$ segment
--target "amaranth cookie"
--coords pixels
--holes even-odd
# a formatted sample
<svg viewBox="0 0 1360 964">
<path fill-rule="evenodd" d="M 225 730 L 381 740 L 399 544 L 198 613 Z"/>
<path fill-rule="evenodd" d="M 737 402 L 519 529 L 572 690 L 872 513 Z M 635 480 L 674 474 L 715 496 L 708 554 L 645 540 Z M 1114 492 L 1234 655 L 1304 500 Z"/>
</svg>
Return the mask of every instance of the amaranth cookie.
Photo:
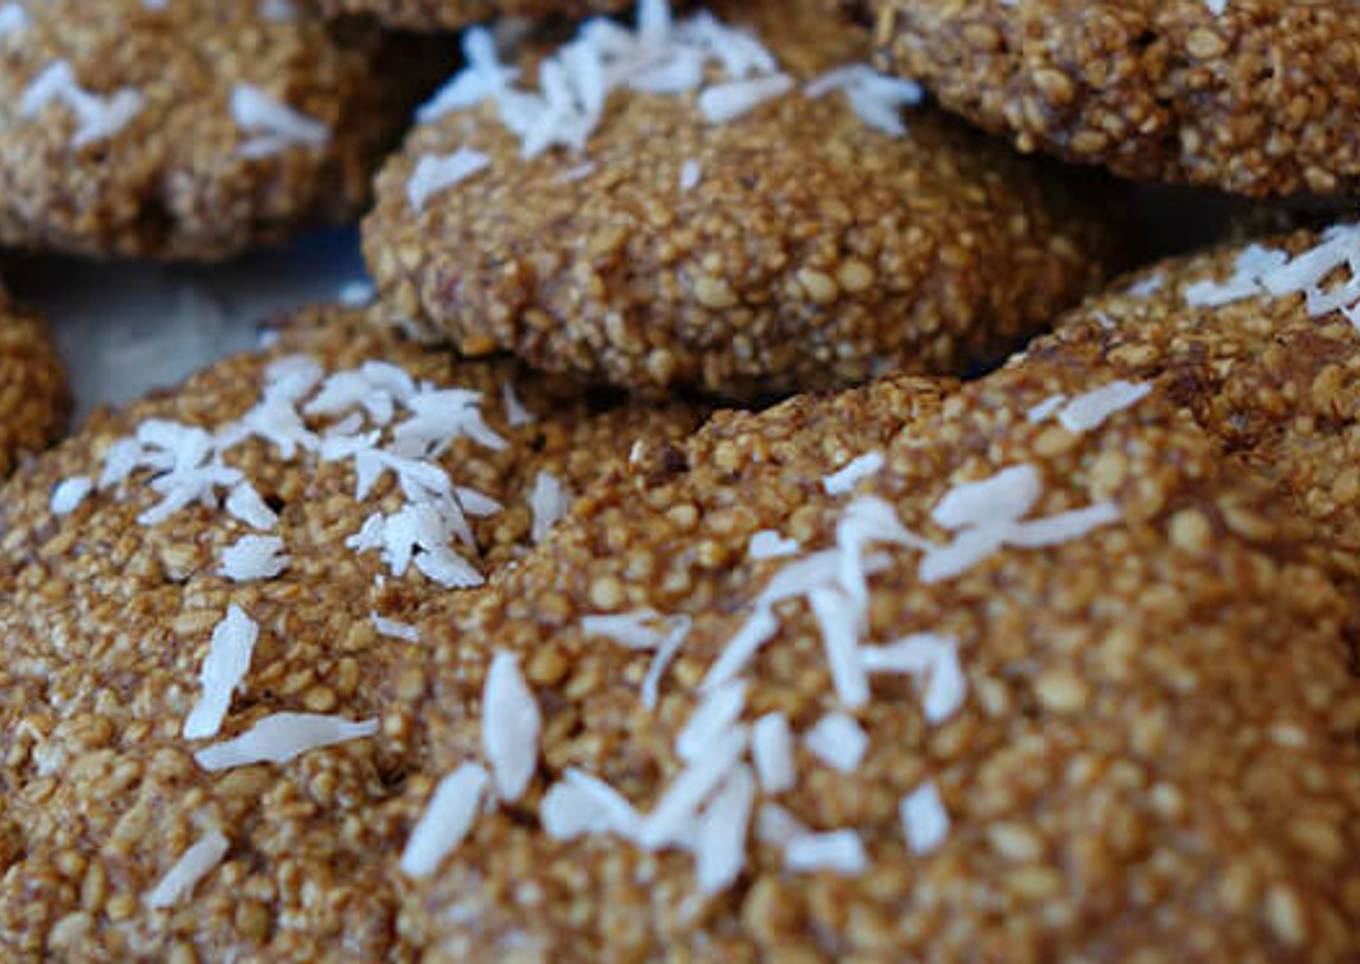
<svg viewBox="0 0 1360 964">
<path fill-rule="evenodd" d="M 630 0 L 321 0 L 321 7 L 331 15 L 350 14 L 372 14 L 384 23 L 396 27 L 424 30 L 456 29 L 499 16 L 539 17 L 555 14 L 582 16 L 588 13 L 620 10 L 630 5 Z"/>
<path fill-rule="evenodd" d="M 385 959 L 400 949 L 394 902 L 375 855 L 399 852 L 406 824 L 400 788 L 424 755 L 422 724 L 389 700 L 385 677 L 404 649 L 423 644 L 414 626 L 424 605 L 456 606 L 460 591 L 514 559 L 545 532 L 591 479 L 646 453 L 635 441 L 675 441 L 695 425 L 694 409 L 597 406 L 564 383 L 526 374 L 510 361 L 467 363 L 445 351 L 420 348 L 360 314 L 324 309 L 310 323 L 289 327 L 270 351 L 227 359 L 171 390 L 95 419 L 72 439 L 20 470 L 0 492 L 0 635 L 4 649 L 0 679 L 0 945 L 7 960 L 264 957 Z"/>
<path fill-rule="evenodd" d="M 1360 19 L 1351 0 L 1298 3 L 1287 0 L 926 0 L 875 0 L 880 65 L 929 87 L 941 104 L 994 132 L 1008 136 L 1022 152 L 1044 151 L 1071 161 L 1101 164 L 1124 177 L 1192 183 L 1254 196 L 1352 192 L 1360 181 Z"/>
<path fill-rule="evenodd" d="M 1055 333 L 1038 340 L 1012 364 L 1064 364 L 1078 369 L 1103 363 L 1129 380 L 1158 380 L 1226 450 L 1237 463 L 1268 479 L 1302 514 L 1314 520 L 1353 570 L 1360 543 L 1360 333 L 1360 225 L 1340 225 L 1320 233 L 1305 231 L 1159 263 L 1120 281 L 1112 291 L 1095 297 L 1057 321 Z M 1062 418 L 1062 400 L 1054 399 L 1034 418 Z"/>
<path fill-rule="evenodd" d="M 429 77 L 424 46 L 398 45 L 367 27 L 332 33 L 304 6 L 276 0 L 143 2 L 139 0 L 27 0 L 5 5 L 0 32 L 0 240 L 9 245 L 104 255 L 215 258 L 285 237 L 308 223 L 346 219 L 355 215 L 368 196 L 369 178 L 381 153 L 402 128 L 408 106 Z"/>
<path fill-rule="evenodd" d="M 954 373 L 1008 349 L 1085 291 L 1103 273 L 1104 233 L 1071 184 L 932 113 L 902 113 L 920 91 L 869 70 L 867 34 L 826 15 L 813 1 L 718 4 L 725 23 L 706 13 L 673 19 L 664 4 L 641 4 L 636 30 L 597 19 L 554 56 L 524 55 L 519 80 L 497 59 L 489 34 L 475 30 L 465 38 L 470 65 L 420 112 L 421 122 L 377 180 L 378 206 L 363 224 L 366 257 L 385 297 L 430 329 L 450 332 L 468 354 L 507 348 L 541 369 L 578 372 L 638 391 L 689 385 L 732 397 L 842 385 L 894 370 Z"/>
<path fill-rule="evenodd" d="M 16 304 L 0 288 L 0 478 L 7 477 L 22 457 L 42 450 L 58 438 L 65 426 L 71 405 L 64 368 L 53 344 L 46 323 L 30 310 Z"/>
<path fill-rule="evenodd" d="M 1305 555 L 1310 530 L 1272 490 L 1234 468 L 1161 387 L 1119 379 L 1115 371 L 1034 362 L 978 380 L 930 407 L 877 390 L 713 422 L 666 460 L 669 471 L 600 483 L 522 567 L 504 572 L 464 617 L 429 623 L 430 649 L 407 652 L 426 688 L 422 705 L 439 782 L 401 857 L 409 877 L 400 926 L 427 947 L 427 959 L 988 960 L 1158 959 L 1342 961 L 1360 953 L 1360 745 L 1360 685 L 1340 630 L 1349 600 Z M 1067 423 L 1033 422 L 1026 413 L 1059 393 L 1072 402 Z M 891 419 L 895 430 L 836 433 L 843 425 Z"/>
</svg>

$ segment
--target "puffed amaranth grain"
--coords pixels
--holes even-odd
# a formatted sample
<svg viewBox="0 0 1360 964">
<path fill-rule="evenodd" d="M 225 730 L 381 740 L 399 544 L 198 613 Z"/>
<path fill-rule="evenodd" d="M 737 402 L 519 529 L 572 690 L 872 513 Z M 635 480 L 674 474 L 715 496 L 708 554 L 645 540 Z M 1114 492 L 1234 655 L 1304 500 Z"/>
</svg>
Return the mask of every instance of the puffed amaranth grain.
<svg viewBox="0 0 1360 964">
<path fill-rule="evenodd" d="M 880 66 L 928 85 L 942 105 L 1011 140 L 1023 152 L 1043 151 L 1073 162 L 1100 164 L 1126 178 L 1190 183 L 1253 196 L 1353 193 L 1360 181 L 1360 26 L 1350 0 L 1228 0 L 1217 13 L 1205 0 L 875 0 Z"/>
<path fill-rule="evenodd" d="M 256 0 L 227 4 L 206 0 L 181 0 L 155 5 L 129 0 L 91 4 L 76 0 L 45 0 L 24 5 L 22 20 L 0 36 L 0 239 L 12 246 L 87 254 L 199 259 L 224 257 L 255 245 L 282 240 L 306 225 L 352 219 L 368 200 L 371 174 L 431 78 L 432 52 L 424 42 L 396 41 L 369 28 L 328 30 L 308 6 Z M 326 133 L 321 141 L 266 145 L 262 128 L 243 128 L 233 116 L 233 96 L 247 84 Z M 73 85 L 50 99 L 31 100 L 53 74 L 68 68 Z M 102 105 L 130 110 L 99 132 L 88 121 Z"/>
<path fill-rule="evenodd" d="M 230 359 L 116 414 L 99 414 L 73 438 L 19 471 L 0 492 L 0 942 L 5 960 L 240 959 L 407 959 L 411 952 L 395 931 L 396 902 L 382 874 L 381 856 L 399 851 L 411 818 L 400 791 L 424 754 L 422 723 L 396 705 L 391 669 L 409 642 L 380 634 L 371 614 L 410 624 L 433 601 L 449 609 L 458 595 L 411 571 L 395 577 L 375 552 L 354 552 L 344 542 L 374 509 L 391 512 L 402 503 L 390 474 L 360 504 L 349 462 L 288 461 L 258 438 L 231 448 L 224 461 L 241 469 L 280 520 L 271 533 L 282 537 L 292 561 L 278 578 L 234 583 L 217 574 L 221 550 L 252 530 L 216 508 L 196 504 L 151 527 L 136 520 L 157 499 L 140 471 L 125 487 L 94 492 L 63 518 L 47 509 L 51 487 L 71 475 L 98 476 L 108 446 L 151 417 L 215 429 L 256 403 L 267 364 L 303 352 L 334 372 L 374 360 L 398 364 L 416 379 L 483 391 L 484 420 L 511 444 L 498 451 L 459 437 L 438 459 L 458 483 L 499 499 L 504 511 L 473 522 L 484 573 L 513 561 L 531 543 L 527 494 L 538 471 L 551 471 L 573 492 L 628 460 L 635 439 L 678 440 L 698 419 L 694 409 L 649 410 L 598 405 L 562 381 L 529 376 L 510 361 L 466 363 L 445 350 L 419 347 L 364 314 L 326 309 L 287 328 L 270 351 Z M 180 728 L 202 689 L 198 678 L 213 629 L 234 604 L 259 625 L 259 642 L 218 738 L 234 737 L 273 711 L 310 712 L 381 721 L 377 736 L 303 754 L 291 763 L 204 772 L 192 758 L 205 742 L 183 740 Z M 215 828 L 231 843 L 222 863 L 171 909 L 150 910 L 145 896 L 186 849 Z M 511 377 L 532 422 L 510 418 L 499 393 Z"/>
<path fill-rule="evenodd" d="M 46 322 L 32 311 L 14 302 L 0 289 L 0 478 L 7 477 L 24 457 L 41 451 L 58 439 L 65 428 L 70 408 L 70 399 L 65 370 L 52 341 Z"/>
<path fill-rule="evenodd" d="M 907 134 L 897 138 L 866 125 L 838 92 L 813 100 L 800 87 L 829 69 L 868 59 L 867 33 L 827 15 L 814 0 L 718 4 L 713 10 L 727 22 L 753 27 L 798 88 L 727 123 L 705 123 L 694 97 L 615 91 L 583 154 L 554 150 L 527 161 L 491 103 L 417 126 L 377 179 L 378 205 L 364 223 L 364 253 L 385 297 L 428 328 L 450 333 L 468 354 L 509 349 L 537 368 L 577 372 L 640 392 L 690 386 L 729 397 L 843 386 L 894 370 L 955 374 L 1010 349 L 1101 278 L 1106 236 L 1078 188 L 933 112 L 909 113 Z M 407 186 L 422 158 L 472 149 L 490 157 L 490 167 L 412 207 Z M 524 76 L 532 83 L 536 67 L 526 61 Z"/>
<path fill-rule="evenodd" d="M 633 0 L 320 0 L 321 6 L 329 15 L 365 14 L 374 16 L 388 26 L 418 30 L 452 30 L 502 16 L 540 17 L 552 15 L 583 16 L 592 13 L 620 11 L 633 5 Z"/>
<path fill-rule="evenodd" d="M 1273 493 L 1235 470 L 1162 389 L 1082 435 L 1025 418 L 1044 398 L 1103 386 L 1114 372 L 1037 363 L 984 378 L 933 405 L 914 405 L 906 384 L 714 422 L 666 462 L 670 472 L 600 484 L 525 565 L 504 573 L 463 620 L 430 627 L 428 689 L 419 714 L 430 722 L 436 775 L 479 755 L 478 690 L 494 645 L 519 656 L 544 717 L 540 770 L 525 800 L 479 817 L 470 835 L 428 880 L 409 882 L 398 926 L 438 960 L 496 960 L 515 951 L 542 958 L 591 959 L 1046 961 L 1083 959 L 1350 960 L 1359 952 L 1360 684 L 1339 632 L 1347 601 L 1301 550 L 1308 530 Z M 772 797 L 814 832 L 848 828 L 861 835 L 868 861 L 862 874 L 794 873 L 775 846 L 750 841 L 743 873 L 723 894 L 700 896 L 692 858 L 676 847 L 649 853 L 614 835 L 552 841 L 538 821 L 543 792 L 571 766 L 602 778 L 646 814 L 685 765 L 672 747 L 698 701 L 700 680 L 752 611 L 753 600 L 788 560 L 751 561 L 748 538 L 767 527 L 799 541 L 804 554 L 837 546 L 837 524 L 850 497 L 828 495 L 819 480 L 866 450 L 883 451 L 886 464 L 855 493 L 887 499 L 910 531 L 941 540 L 929 513 L 951 487 L 1022 463 L 1037 467 L 1044 484 L 1035 517 L 1113 499 L 1122 519 L 1051 549 L 1004 548 L 959 577 L 929 585 L 916 577 L 916 551 L 877 544 L 887 563 L 871 578 L 865 641 L 885 645 L 914 632 L 956 637 L 967 693 L 959 712 L 934 726 L 925 720 L 917 688 L 905 677 L 874 675 L 870 701 L 851 712 L 870 739 L 867 755 L 846 775 L 825 766 L 796 741 L 796 787 Z M 777 607 L 779 629 L 747 669 L 744 722 L 782 711 L 800 734 L 837 705 L 818 626 L 801 600 Z M 581 630 L 583 616 L 648 608 L 694 619 L 653 713 L 637 697 L 650 657 Z M 930 780 L 938 787 L 950 826 L 938 849 L 912 855 L 904 839 L 898 801 Z M 560 658 L 536 675 L 534 656 L 548 648 Z"/>
</svg>

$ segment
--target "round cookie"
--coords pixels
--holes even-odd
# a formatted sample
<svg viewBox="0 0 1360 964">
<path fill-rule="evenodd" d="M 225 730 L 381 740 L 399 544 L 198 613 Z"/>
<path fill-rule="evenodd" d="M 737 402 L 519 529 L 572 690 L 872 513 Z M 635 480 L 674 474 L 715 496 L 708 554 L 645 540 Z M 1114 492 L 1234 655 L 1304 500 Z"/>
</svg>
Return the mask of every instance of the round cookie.
<svg viewBox="0 0 1360 964">
<path fill-rule="evenodd" d="M 1160 381 L 1239 465 L 1265 478 L 1338 548 L 1336 558 L 1353 569 L 1360 538 L 1360 336 L 1352 319 L 1360 319 L 1360 275 L 1347 265 L 1360 266 L 1360 226 L 1339 226 L 1322 233 L 1304 231 L 1163 262 L 1123 280 L 1060 319 L 1053 334 L 1037 340 L 1011 364 L 1107 365 L 1127 379 Z"/>
<path fill-rule="evenodd" d="M 53 344 L 45 322 L 27 309 L 17 305 L 0 288 L 0 478 L 6 478 L 24 456 L 38 452 L 57 440 L 65 427 L 71 405 L 64 367 Z"/>
<path fill-rule="evenodd" d="M 1360 65 L 1353 51 L 1360 38 L 1360 23 L 1349 0 L 1297 3 L 1286 0 L 1131 0 L 971 0 L 944 4 L 920 0 L 875 0 L 880 66 L 927 85 L 943 106 L 996 133 L 1008 136 L 1022 152 L 1043 151 L 1071 161 L 1100 164 L 1126 178 L 1192 183 L 1253 196 L 1352 193 L 1360 179 L 1360 134 L 1355 120 L 1360 103 Z"/>
<path fill-rule="evenodd" d="M 1304 561 L 1308 530 L 1273 493 L 1235 471 L 1162 389 L 1126 383 L 1111 400 L 1112 371 L 1035 363 L 981 379 L 931 407 L 881 389 L 714 421 L 668 459 L 669 472 L 600 483 L 522 567 L 504 573 L 461 619 L 429 624 L 431 648 L 408 654 L 429 681 L 417 714 L 431 725 L 433 777 L 534 764 L 527 792 L 512 802 L 492 801 L 404 852 L 409 878 L 400 927 L 426 945 L 426 960 L 574 957 L 600 959 L 1047 961 L 1084 959 L 1345 960 L 1357 954 L 1360 683 L 1339 629 L 1349 604 L 1323 572 Z M 1060 391 L 1078 399 L 1084 430 L 1028 421 L 1025 412 Z M 647 673 L 676 629 L 681 639 L 651 710 L 642 698 Z M 860 419 L 880 427 L 838 441 L 835 431 Z M 441 782 L 446 816 L 469 795 Z M 521 725 L 527 699 L 541 716 L 536 733 Z M 528 697 L 504 683 L 516 664 Z"/>
<path fill-rule="evenodd" d="M 269 351 L 232 358 L 116 414 L 101 414 L 70 440 L 23 468 L 0 491 L 0 632 L 5 656 L 0 676 L 0 947 L 6 960 L 159 958 L 400 959 L 393 898 L 373 855 L 398 850 L 408 822 L 400 788 L 425 754 L 420 721 L 391 708 L 383 683 L 405 648 L 421 645 L 413 627 L 425 606 L 457 607 L 460 587 L 515 561 L 597 474 L 619 471 L 654 443 L 679 439 L 701 415 L 693 407 L 620 407 L 502 360 L 473 363 L 412 343 L 368 314 L 325 309 L 286 328 Z M 252 731 L 277 758 L 293 740 L 341 741 L 275 765 L 222 757 Z M 441 493 L 456 493 L 462 520 Z"/>
<path fill-rule="evenodd" d="M 500 16 L 539 17 L 553 15 L 583 16 L 589 13 L 619 11 L 631 5 L 631 0 L 320 0 L 322 9 L 332 16 L 347 14 L 370 14 L 389 26 L 420 30 L 452 30 Z"/>
<path fill-rule="evenodd" d="M 351 219 L 368 199 L 370 177 L 379 157 L 401 130 L 408 106 L 424 91 L 431 75 L 426 46 L 391 40 L 368 28 L 329 31 L 304 5 L 258 0 L 223 5 L 212 0 L 114 0 L 94 5 L 75 0 L 33 0 L 7 5 L 0 31 L 0 242 L 13 246 L 92 254 L 197 259 L 224 257 L 254 245 L 281 240 L 310 223 Z"/>
<path fill-rule="evenodd" d="M 868 55 L 867 34 L 828 16 L 817 1 L 760 2 L 717 5 L 726 25 L 703 13 L 687 19 L 643 18 L 636 33 L 594 22 L 554 59 L 522 57 L 522 83 L 546 85 L 547 99 L 504 87 L 506 69 L 496 63 L 488 35 L 473 31 L 466 40 L 471 65 L 424 109 L 401 154 L 387 163 L 377 182 L 378 203 L 364 223 L 365 255 L 385 297 L 428 329 L 450 333 L 467 354 L 510 349 L 538 369 L 578 372 L 644 393 L 689 386 L 732 398 L 846 385 L 892 370 L 952 374 L 1003 354 L 1101 277 L 1106 237 L 1076 186 L 933 113 L 901 113 L 918 91 L 855 63 Z M 598 103 L 590 98 L 597 67 L 618 81 Z"/>
</svg>

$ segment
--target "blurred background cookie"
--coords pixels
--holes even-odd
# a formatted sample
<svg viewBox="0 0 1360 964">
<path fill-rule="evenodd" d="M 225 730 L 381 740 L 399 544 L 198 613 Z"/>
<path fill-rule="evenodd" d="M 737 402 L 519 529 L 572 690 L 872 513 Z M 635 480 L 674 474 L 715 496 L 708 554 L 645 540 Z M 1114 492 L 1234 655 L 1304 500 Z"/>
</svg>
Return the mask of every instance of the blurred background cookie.
<svg viewBox="0 0 1360 964">
<path fill-rule="evenodd" d="M 417 127 L 377 180 L 377 207 L 364 223 L 365 254 L 384 298 L 429 330 L 450 333 L 466 353 L 510 350 L 538 368 L 576 373 L 651 393 L 687 386 L 734 398 L 854 383 L 890 370 L 955 373 L 1003 353 L 1102 278 L 1110 245 L 1087 183 L 1065 179 L 931 112 L 903 113 L 920 91 L 869 70 L 867 34 L 826 15 L 819 2 L 721 3 L 709 14 L 673 20 L 662 5 L 642 4 L 636 30 L 597 20 L 551 58 L 536 52 L 520 57 L 520 80 L 496 56 L 490 34 L 474 30 L 465 39 L 470 65 L 421 110 Z"/>
<path fill-rule="evenodd" d="M 994 132 L 1008 136 L 1022 152 L 1045 151 L 1070 161 L 1100 164 L 1127 178 L 1192 183 L 1253 196 L 1353 193 L 1360 180 L 1360 64 L 1355 53 L 1360 27 L 1353 4 L 1340 0 L 1310 3 L 1270 0 L 972 0 L 942 4 L 929 0 L 875 0 L 880 66 L 926 85 L 943 106 Z"/>
<path fill-rule="evenodd" d="M 1359 686 L 1341 628 L 1351 605 L 1306 554 L 1311 530 L 1273 490 L 1232 467 L 1161 386 L 1118 379 L 1114 371 L 1035 361 L 985 377 L 949 394 L 899 379 L 828 401 L 801 399 L 759 415 L 716 419 L 667 461 L 670 471 L 603 481 L 519 569 L 503 571 L 470 612 L 428 621 L 429 648 L 405 652 L 429 680 L 414 714 L 430 725 L 433 773 L 410 784 L 431 802 L 404 850 L 403 931 L 421 935 L 432 960 L 493 959 L 519 948 L 541 955 L 771 959 L 1064 960 L 1194 952 L 1208 959 L 1343 958 L 1356 954 L 1356 841 Z M 508 771 L 530 775 L 516 796 L 498 789 Z M 1065 399 L 1046 422 L 1028 414 L 1058 395 Z"/>
<path fill-rule="evenodd" d="M 65 371 L 54 346 L 46 322 L 29 309 L 17 304 L 0 288 L 0 479 L 5 478 L 24 457 L 40 451 L 55 441 L 64 429 L 71 403 Z"/>
<path fill-rule="evenodd" d="M 434 48 L 388 38 L 367 27 L 327 29 L 305 5 L 265 0 L 223 4 L 207 0 L 180 0 L 154 4 L 125 0 L 91 4 L 75 0 L 8 4 L 0 35 L 0 241 L 11 246 L 101 255 L 146 255 L 169 258 L 216 258 L 289 236 L 307 224 L 352 218 L 367 200 L 372 169 L 405 123 L 408 105 L 423 92 Z"/>
<path fill-rule="evenodd" d="M 389 26 L 421 30 L 444 30 L 455 29 L 501 16 L 539 17 L 555 14 L 579 16 L 594 12 L 620 11 L 633 5 L 634 0 L 319 0 L 321 8 L 330 15 L 353 14 L 370 14 Z"/>
<path fill-rule="evenodd" d="M 377 855 L 399 852 L 406 825 L 399 790 L 423 754 L 423 726 L 390 708 L 390 673 L 405 648 L 423 644 L 414 625 L 425 604 L 445 605 L 541 540 L 591 478 L 626 465 L 637 441 L 674 442 L 702 415 L 687 406 L 623 408 L 503 360 L 471 363 L 409 341 L 371 315 L 325 308 L 287 326 L 269 351 L 235 357 L 121 411 L 97 413 L 72 439 L 21 469 L 0 492 L 4 536 L 0 554 L 0 747 L 0 947 L 9 961 L 47 955 L 71 959 L 244 955 L 316 960 L 341 947 L 368 961 L 395 953 L 394 908 Z"/>
</svg>

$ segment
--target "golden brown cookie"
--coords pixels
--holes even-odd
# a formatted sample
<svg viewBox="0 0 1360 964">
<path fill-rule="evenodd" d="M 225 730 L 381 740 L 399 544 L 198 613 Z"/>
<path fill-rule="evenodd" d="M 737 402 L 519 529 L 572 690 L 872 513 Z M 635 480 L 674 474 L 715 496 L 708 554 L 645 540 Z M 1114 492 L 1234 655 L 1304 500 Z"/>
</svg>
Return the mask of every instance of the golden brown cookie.
<svg viewBox="0 0 1360 964">
<path fill-rule="evenodd" d="M 631 0 L 320 0 L 321 8 L 331 15 L 352 14 L 369 14 L 390 26 L 420 30 L 452 30 L 500 16 L 538 17 L 556 14 L 578 16 L 594 12 L 619 11 L 631 5 Z"/>
<path fill-rule="evenodd" d="M 434 960 L 591 959 L 1048 961 L 1194 955 L 1205 960 L 1344 960 L 1357 954 L 1360 683 L 1338 630 L 1348 604 L 1323 573 L 1303 560 L 1307 529 L 1272 492 L 1236 472 L 1162 388 L 1118 383 L 1112 371 L 1034 362 L 983 379 L 932 405 L 901 384 L 714 421 L 667 460 L 667 470 L 601 483 L 524 566 L 502 573 L 467 618 L 430 624 L 429 683 L 415 715 L 428 722 L 441 784 L 445 837 L 426 836 L 411 866 L 401 923 Z M 1078 428 L 1029 421 L 1027 411 L 1060 391 L 1077 401 Z M 523 796 L 486 802 L 503 771 L 526 755 L 536 763 Z M 508 666 L 516 666 L 540 725 L 527 728 Z M 643 702 L 647 673 L 662 664 L 656 707 Z M 488 808 L 450 821 L 467 795 Z"/>
<path fill-rule="evenodd" d="M 386 959 L 402 946 L 379 855 L 399 852 L 407 823 L 400 789 L 424 753 L 420 722 L 394 708 L 384 682 L 404 649 L 422 645 L 414 627 L 425 605 L 457 606 L 459 587 L 520 557 L 597 473 L 615 470 L 647 449 L 635 441 L 679 439 L 698 419 L 693 408 L 618 407 L 504 360 L 471 363 L 409 341 L 362 313 L 324 309 L 285 329 L 272 349 L 223 361 L 175 388 L 94 420 L 72 439 L 19 471 L 0 493 L 0 745 L 0 952 L 6 960 L 155 958 Z M 276 758 L 334 741 L 286 762 L 246 764 L 236 751 Z"/>
<path fill-rule="evenodd" d="M 0 198 L 0 240 L 9 245 L 71 252 L 201 259 L 222 257 L 260 243 L 280 240 L 310 223 L 352 218 L 368 197 L 369 179 L 379 156 L 397 134 L 429 75 L 425 48 L 396 43 L 367 28 L 329 31 L 304 5 L 268 0 L 223 4 L 208 0 L 109 0 L 95 5 L 76 0 L 37 0 L 6 5 L 0 24 Z"/>
<path fill-rule="evenodd" d="M 891 371 L 955 373 L 1010 348 L 1101 277 L 1106 237 L 1077 188 L 934 113 L 902 113 L 918 91 L 867 69 L 868 34 L 828 16 L 814 0 L 722 4 L 689 18 L 643 17 L 635 31 L 594 21 L 553 59 L 525 55 L 519 82 L 494 58 L 489 36 L 473 32 L 466 41 L 471 65 L 421 112 L 422 122 L 378 178 L 378 204 L 364 224 L 365 253 L 384 296 L 428 329 L 450 333 L 467 353 L 512 350 L 535 367 L 583 374 L 643 392 L 690 385 L 730 398 L 843 385 Z"/>
<path fill-rule="evenodd" d="M 1360 100 L 1359 21 L 1349 0 L 1295 3 L 1290 0 L 1006 0 L 875 0 L 881 66 L 927 85 L 943 106 L 1011 140 L 1023 152 L 1044 151 L 1070 161 L 1099 164 L 1126 178 L 1193 183 L 1253 196 L 1353 193 L 1360 180 L 1360 140 L 1356 119 Z"/>
<path fill-rule="evenodd" d="M 15 303 L 0 290 L 0 478 L 6 478 L 23 457 L 40 451 L 58 439 L 65 427 L 70 408 L 70 398 L 64 367 L 52 342 L 46 323 L 31 311 Z"/>
<path fill-rule="evenodd" d="M 1234 461 L 1265 478 L 1341 547 L 1341 556 L 1353 558 L 1360 544 L 1360 336 L 1351 318 L 1360 319 L 1360 272 L 1360 235 L 1358 226 L 1341 226 L 1322 233 L 1304 231 L 1161 263 L 1118 282 L 1109 293 L 1097 296 L 1059 320 L 1055 333 L 1038 340 L 1011 364 L 1063 364 L 1077 369 L 1104 363 L 1125 378 L 1159 381 L 1207 432 L 1219 438 Z"/>
</svg>

